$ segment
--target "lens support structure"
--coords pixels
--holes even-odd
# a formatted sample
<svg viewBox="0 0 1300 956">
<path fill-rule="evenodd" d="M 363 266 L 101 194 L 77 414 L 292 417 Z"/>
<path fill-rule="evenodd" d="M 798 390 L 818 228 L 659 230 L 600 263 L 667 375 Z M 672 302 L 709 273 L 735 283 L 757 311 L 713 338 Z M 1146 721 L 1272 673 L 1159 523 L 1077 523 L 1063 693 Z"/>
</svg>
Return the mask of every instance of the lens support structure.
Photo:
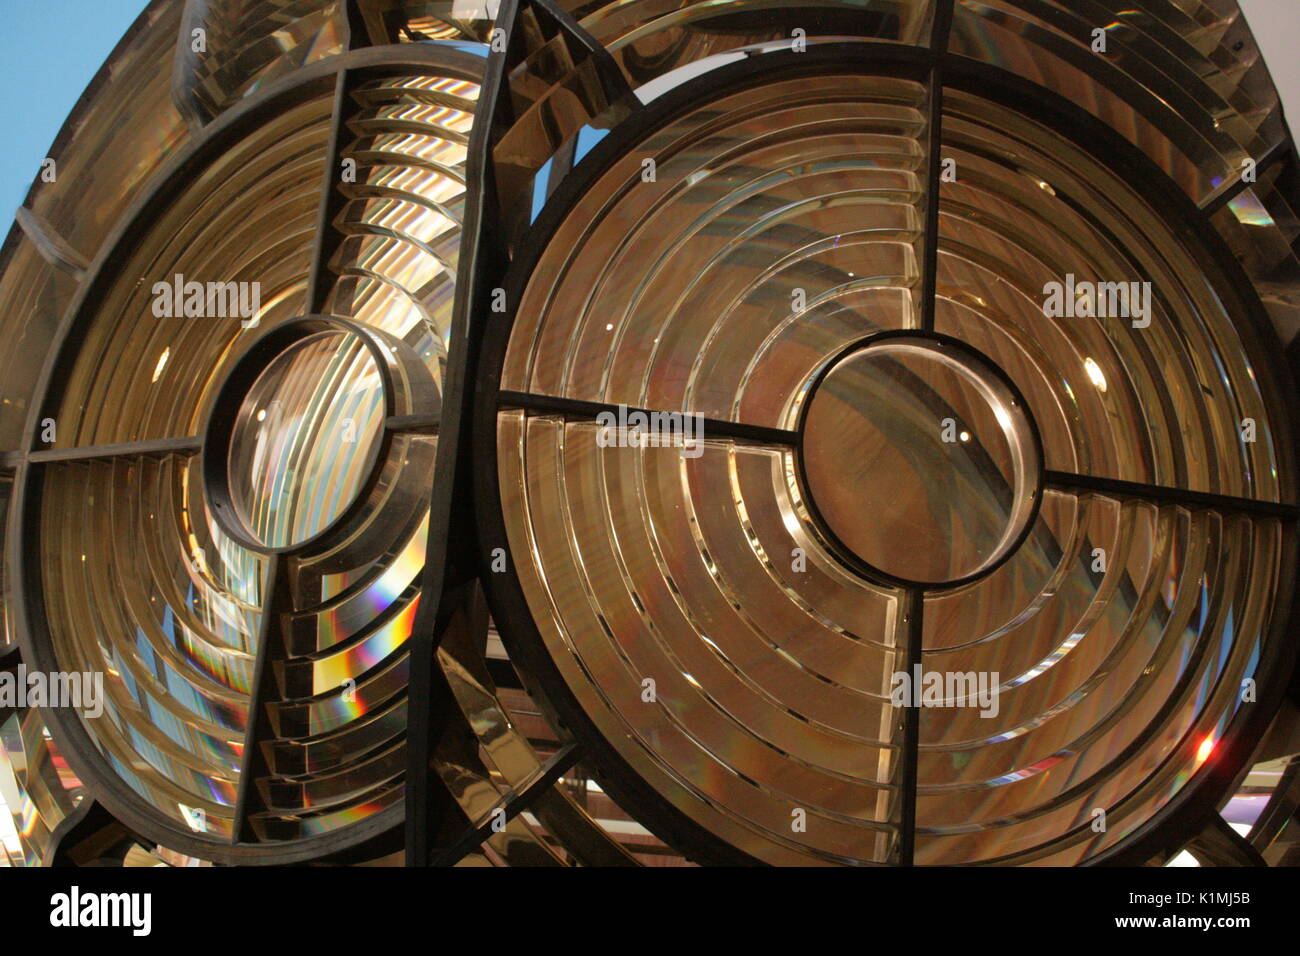
<svg viewBox="0 0 1300 956">
<path fill-rule="evenodd" d="M 505 391 L 499 385 L 514 312 L 550 238 L 596 180 L 635 145 L 705 99 L 714 100 L 754 84 L 854 69 L 931 84 L 928 196 L 938 196 L 942 88 L 975 93 L 1038 121 L 1131 182 L 1150 184 L 1153 201 L 1176 225 L 1203 241 L 1193 249 L 1198 264 L 1219 288 L 1232 290 L 1234 314 L 1245 317 L 1238 328 L 1254 357 L 1283 355 L 1277 333 L 1251 282 L 1195 204 L 1139 149 L 1085 110 L 1015 74 L 946 51 L 951 8 L 937 18 L 929 49 L 882 42 L 823 43 L 801 52 L 771 51 L 723 66 L 657 97 L 600 141 L 548 199 L 505 268 L 501 251 L 480 245 L 475 260 L 496 267 L 490 278 L 479 280 L 479 289 L 505 288 L 508 312 L 495 316 L 485 295 L 473 314 L 487 317 L 476 371 L 472 434 L 482 583 L 509 654 L 539 686 L 538 698 L 557 726 L 567 728 L 582 745 L 605 790 L 622 805 L 638 807 L 646 827 L 699 862 L 740 866 L 757 862 L 698 825 L 649 786 L 599 732 L 547 653 L 511 560 L 503 574 L 490 569 L 488 555 L 508 544 L 497 477 L 496 419 L 499 410 L 520 409 L 578 420 L 616 409 L 596 403 Z M 1219 829 L 1217 807 L 1242 772 L 1288 689 L 1298 653 L 1284 637 L 1300 628 L 1300 606 L 1285 592 L 1257 672 L 1260 676 L 1258 703 L 1237 712 L 1216 748 L 1215 763 L 1133 833 L 1084 865 L 1140 865 L 1173 852 L 1193 834 Z M 1201 507 L 1224 507 L 1282 519 L 1286 529 L 1280 580 L 1296 580 L 1299 507 L 1043 470 L 1039 465 L 1040 487 L 1088 491 Z M 916 706 L 905 717 L 900 865 L 911 865 L 914 844 L 919 718 Z M 903 334 L 933 335 L 938 225 L 937 202 L 927 210 L 922 329 Z M 704 426 L 709 436 L 799 445 L 798 433 L 709 419 Z M 1263 384 L 1271 408 L 1295 407 L 1297 365 L 1270 360 L 1261 364 L 1277 377 Z M 902 582 L 908 589 L 909 642 L 906 671 L 920 665 L 922 586 Z M 1295 435 L 1283 436 L 1288 461 L 1300 465 Z M 1257 856 L 1243 840 L 1236 844 L 1240 860 L 1254 862 Z M 861 568 L 870 579 L 890 580 L 875 569 Z"/>
<path fill-rule="evenodd" d="M 439 451 L 432 480 L 429 546 L 413 637 L 406 806 L 397 805 L 349 829 L 272 846 L 251 842 L 241 827 L 233 844 L 221 844 L 160 820 L 114 773 L 75 715 L 47 707 L 41 711 L 75 772 L 95 789 L 54 837 L 55 857 L 110 818 L 141 839 L 224 864 L 287 864 L 309 861 L 363 859 L 404 844 L 408 866 L 453 862 L 447 852 L 477 835 L 447 799 L 430 761 L 431 748 L 447 727 L 433 653 L 452 628 L 487 626 L 475 605 L 485 590 L 505 644 L 555 723 L 574 738 L 566 759 L 591 761 L 612 797 L 637 811 L 647 828 L 700 862 L 742 864 L 755 862 L 692 821 L 640 780 L 584 713 L 545 652 L 511 560 L 503 574 L 491 569 L 492 553 L 507 543 L 496 471 L 495 421 L 500 408 L 534 408 L 585 415 L 595 410 L 551 399 L 545 404 L 499 390 L 501 366 L 517 302 L 548 239 L 594 180 L 637 142 L 702 100 L 768 80 L 845 69 L 918 80 L 932 87 L 927 196 L 937 196 L 942 88 L 976 92 L 1042 123 L 1132 181 L 1147 184 L 1170 220 L 1200 240 L 1191 248 L 1217 288 L 1231 290 L 1242 333 L 1255 354 L 1282 355 L 1279 341 L 1253 285 L 1201 210 L 1141 151 L 1083 109 L 1011 73 L 946 51 L 954 2 L 939 2 L 928 48 L 873 41 L 814 44 L 805 52 L 766 52 L 720 67 L 659 97 L 614 128 L 560 185 L 518 243 L 508 237 L 491 151 L 513 116 L 505 77 L 525 53 L 519 14 L 526 5 L 548 17 L 597 60 L 612 101 L 633 102 L 606 65 L 608 53 L 549 1 L 501 0 L 497 23 L 506 40 L 504 53 L 489 56 L 470 145 L 464 230 L 451 348 L 439 422 L 419 414 L 392 427 L 439 432 Z M 328 164 L 336 165 L 347 75 L 435 69 L 478 80 L 481 58 L 413 44 L 366 48 L 355 3 L 348 2 L 353 50 L 303 68 L 215 119 L 138 200 L 89 270 L 60 327 L 25 431 L 25 451 L 9 462 L 16 471 L 12 508 L 19 521 L 8 543 L 21 657 L 31 667 L 56 670 L 37 570 L 26 559 L 39 552 L 40 478 L 44 462 L 129 454 L 197 453 L 227 443 L 229 401 L 218 398 L 206 437 L 93 449 L 48 450 L 39 443 L 40 422 L 52 409 L 99 289 L 114 279 L 112 265 L 172 194 L 173 184 L 200 169 L 269 113 L 333 86 L 337 94 Z M 1261 664 L 1258 702 L 1235 715 L 1209 769 L 1134 833 L 1091 863 L 1142 864 L 1206 828 L 1290 688 L 1298 649 L 1284 635 L 1300 630 L 1300 607 L 1293 601 L 1277 615 Z M 320 277 L 330 251 L 331 199 L 322 198 L 306 318 L 267 335 L 266 350 L 283 348 L 280 338 L 349 324 L 321 315 Z M 1242 506 L 1236 499 L 1046 472 L 1043 483 L 1120 495 L 1155 494 L 1190 507 Z M 915 831 L 916 713 L 912 710 L 904 740 L 912 792 L 904 795 L 901 863 L 910 864 Z M 927 208 L 923 296 L 928 322 L 933 323 L 939 209 Z M 1282 580 L 1295 580 L 1298 507 L 1258 504 L 1262 512 L 1286 522 Z M 1296 398 L 1296 368 L 1264 363 L 1277 377 L 1262 384 L 1272 405 Z M 735 438 L 797 440 L 797 434 L 717 422 Z M 920 619 L 912 615 L 908 667 L 920 660 Z M 1287 463 L 1300 474 L 1297 436 L 1289 434 Z M 241 378 L 261 368 L 267 356 L 250 352 Z M 510 815 L 524 810 L 536 792 L 523 791 L 509 806 Z M 492 311 L 497 289 L 506 289 L 507 312 Z M 538 779 L 537 790 L 556 784 L 554 773 Z M 208 476 L 219 501 L 224 478 Z M 216 455 L 204 454 L 205 473 L 216 466 Z M 910 592 L 914 610 L 921 605 L 919 588 Z M 238 534 L 239 522 L 222 522 L 227 531 Z"/>
</svg>

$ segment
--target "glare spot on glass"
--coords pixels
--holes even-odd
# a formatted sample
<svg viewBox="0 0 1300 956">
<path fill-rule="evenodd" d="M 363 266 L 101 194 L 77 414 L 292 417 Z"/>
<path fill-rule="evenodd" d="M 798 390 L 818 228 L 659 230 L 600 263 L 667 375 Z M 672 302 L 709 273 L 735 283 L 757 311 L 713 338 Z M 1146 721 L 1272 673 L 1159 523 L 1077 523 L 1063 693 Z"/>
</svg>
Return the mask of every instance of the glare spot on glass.
<svg viewBox="0 0 1300 956">
<path fill-rule="evenodd" d="M 1206 736 L 1201 742 L 1198 748 L 1196 758 L 1198 764 L 1203 763 L 1213 752 L 1215 745 L 1215 741 L 1212 734 Z"/>
<path fill-rule="evenodd" d="M 1087 357 L 1084 363 L 1085 370 L 1092 384 L 1100 391 L 1104 393 L 1107 389 L 1107 381 L 1098 363 L 1093 358 Z"/>
<path fill-rule="evenodd" d="M 607 323 L 606 327 L 606 331 L 612 331 L 614 327 L 612 323 Z"/>
<path fill-rule="evenodd" d="M 489 2 L 489 0 L 453 0 L 452 7 L 452 16 L 456 19 L 490 19 L 495 17 L 498 4 Z"/>
<path fill-rule="evenodd" d="M 152 375 L 151 383 L 157 383 L 164 368 L 170 356 L 170 348 L 166 347 L 160 355 L 158 359 Z"/>
<path fill-rule="evenodd" d="M 259 409 L 256 415 L 256 420 L 260 422 L 264 421 L 266 417 L 266 409 Z"/>
<path fill-rule="evenodd" d="M 1050 195 L 1056 196 L 1054 188 L 1047 182 L 1040 180 L 1038 183 L 1039 187 Z"/>
<path fill-rule="evenodd" d="M 1229 201 L 1228 207 L 1238 221 L 1244 225 L 1262 227 L 1271 227 L 1276 225 L 1275 221 L 1255 194 L 1249 190 Z"/>
<path fill-rule="evenodd" d="M 962 442 L 966 442 L 970 441 L 971 437 L 970 433 L 967 431 L 962 431 L 959 437 Z"/>
</svg>

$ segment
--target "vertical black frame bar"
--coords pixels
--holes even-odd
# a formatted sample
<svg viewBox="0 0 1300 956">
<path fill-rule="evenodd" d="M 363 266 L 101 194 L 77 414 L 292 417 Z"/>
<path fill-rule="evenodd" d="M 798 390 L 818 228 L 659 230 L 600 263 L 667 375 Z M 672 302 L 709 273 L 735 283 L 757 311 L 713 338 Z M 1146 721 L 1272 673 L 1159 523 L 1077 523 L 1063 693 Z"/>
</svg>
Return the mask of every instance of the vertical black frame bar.
<svg viewBox="0 0 1300 956">
<path fill-rule="evenodd" d="M 905 644 L 905 670 L 911 686 L 910 699 L 906 702 L 903 715 L 903 735 L 900 768 L 900 811 L 898 853 L 898 866 L 914 866 L 918 777 L 920 721 L 920 683 L 914 679 L 918 669 L 922 666 L 923 646 L 923 615 L 926 592 L 923 588 L 909 588 L 900 602 L 900 606 Z"/>
<path fill-rule="evenodd" d="M 470 138 L 466 162 L 466 199 L 452 325 L 452 342 L 448 358 L 437 454 L 431 492 L 428 542 L 421 582 L 422 598 L 412 630 L 408 722 L 408 770 L 406 786 L 406 865 L 427 867 L 435 858 L 435 806 L 447 807 L 447 796 L 431 765 L 438 700 L 446 690 L 434 674 L 437 647 L 442 636 L 477 593 L 478 557 L 474 534 L 473 485 L 469 456 L 459 451 L 469 447 L 473 382 L 485 326 L 479 317 L 488 314 L 492 295 L 509 262 L 500 231 L 500 216 L 492 163 L 492 148 L 509 113 L 506 68 L 521 44 L 516 28 L 520 7 L 519 0 L 501 0 L 492 34 L 501 49 L 490 48 Z"/>
<path fill-rule="evenodd" d="M 955 9 L 955 0 L 936 0 L 929 42 L 932 63 L 928 80 L 927 164 L 926 168 L 925 211 L 920 327 L 921 331 L 933 331 L 936 308 L 940 201 L 942 161 L 943 65 L 947 51 Z"/>
</svg>

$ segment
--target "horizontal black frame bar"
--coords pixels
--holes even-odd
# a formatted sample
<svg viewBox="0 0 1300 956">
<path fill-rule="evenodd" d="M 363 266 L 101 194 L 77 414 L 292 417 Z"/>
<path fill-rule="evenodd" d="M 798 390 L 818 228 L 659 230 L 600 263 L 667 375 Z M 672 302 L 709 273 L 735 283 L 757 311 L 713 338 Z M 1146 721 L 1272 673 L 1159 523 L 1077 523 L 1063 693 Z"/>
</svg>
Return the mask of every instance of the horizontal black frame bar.
<svg viewBox="0 0 1300 956">
<path fill-rule="evenodd" d="M 412 432 L 426 432 L 437 433 L 440 423 L 441 415 L 407 414 L 390 416 L 385 419 L 384 426 L 387 431 Z"/>
<path fill-rule="evenodd" d="M 34 462 L 53 462 L 174 454 L 197 454 L 202 448 L 202 438 L 195 436 L 158 439 L 100 445 L 50 449 L 31 452 L 28 459 Z"/>
<path fill-rule="evenodd" d="M 1049 470 L 1043 473 L 1043 483 L 1045 487 L 1075 491 L 1086 491 L 1191 507 L 1246 513 L 1292 521 L 1300 519 L 1300 506 L 1189 490 L 1157 485 Z"/>
<path fill-rule="evenodd" d="M 597 415 L 608 412 L 617 416 L 621 410 L 646 414 L 695 414 L 688 412 L 654 411 L 638 407 L 624 406 L 516 391 L 502 390 L 498 393 L 498 407 L 504 409 L 519 409 L 557 414 L 571 420 L 596 420 Z M 798 432 L 704 417 L 702 421 L 703 438 L 728 438 L 746 442 L 768 445 L 797 446 L 800 440 Z"/>
</svg>

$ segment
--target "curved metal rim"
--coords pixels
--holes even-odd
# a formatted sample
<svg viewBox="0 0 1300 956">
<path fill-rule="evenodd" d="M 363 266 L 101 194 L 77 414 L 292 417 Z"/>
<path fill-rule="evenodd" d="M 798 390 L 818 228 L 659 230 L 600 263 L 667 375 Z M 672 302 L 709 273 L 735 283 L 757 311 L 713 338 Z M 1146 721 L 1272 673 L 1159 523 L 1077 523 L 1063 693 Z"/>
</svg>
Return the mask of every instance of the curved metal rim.
<svg viewBox="0 0 1300 956">
<path fill-rule="evenodd" d="M 84 116 L 93 108 L 97 86 L 111 75 L 112 68 L 138 36 L 153 25 L 161 10 L 170 4 L 172 0 L 151 0 L 129 26 L 90 81 L 70 111 L 51 144 L 49 154 L 56 154 L 69 144 L 82 124 Z M 0 248 L 0 275 L 7 269 L 23 231 L 16 221 L 11 225 Z M 29 188 L 22 202 L 22 207 L 31 209 L 42 185 L 38 177 Z"/>
<path fill-rule="evenodd" d="M 797 428 L 799 443 L 795 453 L 796 475 L 806 508 L 818 530 L 835 547 L 841 560 L 867 580 L 897 588 L 939 593 L 955 589 L 989 576 L 1014 557 L 1032 532 L 1044 498 L 1044 454 L 1039 428 L 1027 401 L 1003 369 L 986 355 L 955 337 L 923 329 L 900 329 L 879 332 L 853 342 L 825 361 L 813 377 L 808 399 L 800 409 Z M 803 453 L 806 420 L 812 403 L 812 397 L 829 372 L 840 360 L 880 343 L 901 339 L 917 339 L 946 346 L 977 360 L 993 374 L 998 384 L 1006 389 L 1025 418 L 1034 452 L 1033 469 L 1032 504 L 1025 518 L 1025 524 L 997 559 L 971 573 L 951 580 L 937 581 L 914 581 L 896 576 L 873 566 L 842 541 L 823 516 L 812 493 Z"/>
<path fill-rule="evenodd" d="M 55 373 L 76 357 L 96 293 L 117 279 L 112 267 L 137 233 L 173 196 L 179 184 L 189 181 L 228 146 L 261 126 L 262 120 L 313 96 L 327 97 L 344 71 L 364 71 L 379 74 L 427 73 L 480 83 L 483 58 L 432 43 L 359 48 L 314 62 L 249 97 L 223 113 L 161 168 L 102 244 L 59 325 L 38 380 L 24 435 L 24 449 L 33 449 L 45 409 L 49 406 Z M 386 841 L 403 826 L 405 811 L 403 800 L 364 820 L 328 832 L 286 841 L 249 844 L 203 839 L 166 818 L 122 780 L 98 748 L 76 714 L 53 708 L 39 710 L 71 768 L 113 815 L 146 842 L 160 844 L 183 853 L 222 864 L 265 865 L 303 863 Z M 22 659 L 46 671 L 57 669 L 46 620 L 40 567 L 27 568 L 23 555 L 38 554 L 41 483 L 33 480 L 34 466 L 25 457 L 17 466 L 11 503 L 14 531 L 9 540 L 10 593 Z"/>
<path fill-rule="evenodd" d="M 366 505 L 378 481 L 379 463 L 390 459 L 395 432 L 386 423 L 396 412 L 396 386 L 389 359 L 373 329 L 332 316 L 306 315 L 275 326 L 253 342 L 231 366 L 217 390 L 201 431 L 203 443 L 201 455 L 203 483 L 213 515 L 223 532 L 247 549 L 262 554 L 306 556 L 333 539 L 337 530 L 350 524 Z M 228 458 L 237 413 L 251 387 L 266 368 L 289 348 L 313 335 L 331 331 L 344 332 L 360 340 L 373 360 L 380 379 L 384 408 L 381 432 L 368 451 L 365 472 L 366 477 L 347 506 L 327 524 L 297 543 L 272 547 L 254 537 L 240 517 L 230 490 Z"/>
<path fill-rule="evenodd" d="M 584 711 L 551 658 L 535 624 L 515 569 L 493 574 L 485 557 L 508 541 L 497 467 L 497 394 L 515 308 L 548 241 L 589 187 L 629 150 L 701 102 L 761 84 L 842 67 L 854 72 L 924 80 L 935 63 L 943 64 L 943 87 L 967 91 L 1011 108 L 1061 135 L 1114 173 L 1132 172 L 1157 195 L 1153 202 L 1195 239 L 1187 248 L 1218 290 L 1234 289 L 1246 321 L 1233 323 L 1246 351 L 1262 372 L 1260 387 L 1267 405 L 1285 416 L 1285 397 L 1297 395 L 1291 370 L 1275 361 L 1282 352 L 1278 336 L 1250 280 L 1202 211 L 1142 151 L 1083 108 L 1016 74 L 958 55 L 896 44 L 851 42 L 820 45 L 801 53 L 772 52 L 722 66 L 665 93 L 603 138 L 554 192 L 518 248 L 507 278 L 508 313 L 492 319 L 485 332 L 474 398 L 473 470 L 481 492 L 479 529 L 482 575 L 500 633 L 512 656 L 533 672 L 545 696 L 540 702 L 565 725 L 579 729 L 612 797 L 642 814 L 642 822 L 668 843 L 708 863 L 759 863 L 695 821 L 642 779 Z M 1192 781 L 1156 813 L 1113 846 L 1083 861 L 1083 865 L 1142 865 L 1181 835 L 1190 836 L 1228 793 L 1285 694 L 1300 648 L 1284 639 L 1290 629 L 1300 629 L 1300 603 L 1282 589 L 1275 603 L 1271 631 L 1256 669 L 1261 691 L 1256 704 L 1238 709 L 1222 736 L 1215 765 L 1200 768 Z M 1294 422 L 1280 422 L 1281 460 L 1292 460 L 1291 500 L 1300 462 Z M 1295 576 L 1296 529 L 1283 527 L 1281 581 Z M 1052 847 L 1041 846 L 977 864 L 1011 863 L 1029 860 Z"/>
</svg>

